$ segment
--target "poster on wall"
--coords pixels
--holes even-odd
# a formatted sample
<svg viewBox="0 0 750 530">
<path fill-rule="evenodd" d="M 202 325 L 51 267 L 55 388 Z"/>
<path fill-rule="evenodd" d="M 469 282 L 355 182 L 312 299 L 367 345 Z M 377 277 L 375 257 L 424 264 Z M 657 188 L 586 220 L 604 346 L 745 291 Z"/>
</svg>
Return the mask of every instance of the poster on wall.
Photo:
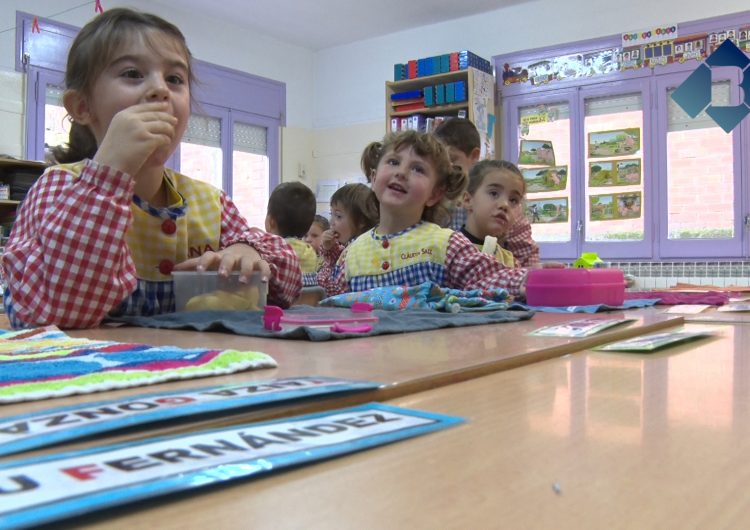
<svg viewBox="0 0 750 530">
<path fill-rule="evenodd" d="M 720 31 L 709 33 L 707 39 L 707 55 L 711 55 L 725 40 L 729 39 L 736 45 L 738 44 L 737 39 L 737 33 L 736 29 L 725 29 Z"/>
<path fill-rule="evenodd" d="M 674 40 L 666 40 L 658 42 L 652 43 L 645 45 L 643 50 L 644 54 L 644 64 L 649 67 L 654 68 L 657 66 L 665 66 L 674 62 Z"/>
<path fill-rule="evenodd" d="M 589 197 L 590 221 L 602 221 L 637 218 L 641 217 L 641 209 L 642 201 L 641 192 L 626 193 L 599 195 L 593 195 Z"/>
<path fill-rule="evenodd" d="M 628 129 L 594 132 L 588 133 L 588 158 L 605 158 L 626 155 L 632 155 L 638 153 L 641 148 L 641 137 L 639 128 L 628 128 Z"/>
<path fill-rule="evenodd" d="M 674 61 L 681 63 L 691 59 L 701 60 L 706 57 L 707 47 L 707 34 L 694 34 L 678 38 L 674 40 Z"/>
<path fill-rule="evenodd" d="M 494 92 L 495 88 L 494 77 L 490 74 L 476 69 L 472 69 L 473 80 L 468 86 L 473 87 L 473 95 L 472 93 L 474 123 L 480 135 L 480 155 L 481 159 L 490 159 L 494 158 L 494 143 L 492 140 L 492 135 L 494 128 L 495 119 L 494 112 Z"/>
<path fill-rule="evenodd" d="M 568 166 L 557 166 L 548 168 L 522 168 L 521 170 L 526 186 L 527 193 L 533 193 L 554 191 L 558 191 L 566 189 L 567 184 Z"/>
<path fill-rule="evenodd" d="M 643 54 L 641 46 L 629 46 L 624 48 L 620 52 L 619 62 L 620 70 L 624 71 L 632 69 L 634 70 L 643 67 Z"/>
<path fill-rule="evenodd" d="M 520 124 L 524 126 L 535 124 L 547 123 L 554 120 L 550 119 L 550 114 L 546 107 L 547 106 L 539 106 L 534 112 L 526 113 L 520 117 Z"/>
<path fill-rule="evenodd" d="M 547 59 L 530 64 L 528 67 L 529 78 L 530 78 L 532 85 L 538 86 L 548 83 L 556 78 L 555 73 L 553 60 Z"/>
<path fill-rule="evenodd" d="M 589 178 L 588 187 L 603 187 L 616 185 L 617 180 L 616 167 L 614 161 L 600 161 L 596 162 L 589 162 Z"/>
<path fill-rule="evenodd" d="M 619 69 L 618 57 L 619 59 L 618 49 L 607 49 L 589 53 L 583 55 L 583 64 L 582 75 L 588 76 L 601 75 L 616 71 Z"/>
<path fill-rule="evenodd" d="M 615 213 L 615 206 L 614 195 L 594 195 L 589 197 L 590 221 L 601 221 L 612 220 L 616 218 Z"/>
<path fill-rule="evenodd" d="M 628 159 L 624 160 L 617 160 L 616 162 L 618 185 L 640 185 L 642 172 L 641 165 L 641 159 Z"/>
<path fill-rule="evenodd" d="M 622 34 L 621 46 L 593 51 L 555 56 L 539 57 L 529 61 L 504 63 L 500 75 L 505 86 L 513 84 L 530 82 L 532 86 L 542 86 L 556 81 L 603 75 L 613 72 L 631 70 L 647 67 L 653 68 L 693 60 L 701 61 L 714 52 L 723 41 L 729 39 L 743 51 L 750 53 L 750 25 L 737 28 L 727 28 L 712 32 L 681 35 L 677 26 L 668 24 L 625 33 Z"/>
<path fill-rule="evenodd" d="M 555 166 L 555 159 L 553 145 L 551 141 L 543 140 L 520 140 L 520 151 L 518 160 L 518 164 L 523 165 L 534 165 Z"/>
<path fill-rule="evenodd" d="M 574 54 L 554 58 L 554 67 L 556 74 L 556 79 L 561 80 L 570 78 L 581 77 L 584 69 L 584 56 L 581 54 Z"/>
<path fill-rule="evenodd" d="M 546 198 L 548 199 L 531 200 L 527 201 L 526 208 L 526 214 L 531 224 L 542 224 L 567 222 L 569 211 L 567 198 Z"/>
<path fill-rule="evenodd" d="M 522 83 L 528 81 L 528 71 L 525 67 L 519 66 L 512 66 L 508 63 L 504 63 L 501 75 L 504 85 L 508 86 L 508 85 L 516 83 Z"/>
<path fill-rule="evenodd" d="M 667 24 L 663 25 L 650 27 L 621 34 L 621 44 L 623 48 L 630 46 L 641 45 L 650 43 L 667 39 L 674 39 L 678 37 L 679 33 L 677 24 Z"/>
<path fill-rule="evenodd" d="M 631 193 L 614 194 L 617 201 L 618 218 L 637 218 L 641 217 L 641 192 L 635 192 Z"/>
<path fill-rule="evenodd" d="M 750 52 L 750 26 L 740 28 L 738 32 L 737 45 L 742 51 L 746 52 Z"/>
<path fill-rule="evenodd" d="M 588 187 L 622 186 L 637 185 L 641 183 L 641 159 L 624 159 L 622 160 L 613 160 L 589 162 L 589 176 Z"/>
</svg>

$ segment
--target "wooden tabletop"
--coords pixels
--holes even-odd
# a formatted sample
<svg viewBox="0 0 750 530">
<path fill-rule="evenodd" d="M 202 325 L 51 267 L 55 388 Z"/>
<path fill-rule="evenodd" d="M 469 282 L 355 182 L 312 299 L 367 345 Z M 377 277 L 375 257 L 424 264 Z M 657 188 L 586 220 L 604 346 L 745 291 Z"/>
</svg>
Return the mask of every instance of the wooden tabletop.
<svg viewBox="0 0 750 530">
<path fill-rule="evenodd" d="M 377 392 L 355 397 L 349 403 L 375 399 L 380 401 L 563 355 L 583 348 L 682 324 L 682 317 L 674 315 L 665 315 L 652 309 L 644 309 L 591 315 L 538 313 L 531 319 L 519 322 L 445 329 L 320 342 L 257 338 L 224 333 L 125 327 L 67 331 L 71 336 L 162 345 L 262 351 L 270 355 L 278 362 L 278 368 L 241 372 L 227 376 L 169 382 L 156 385 L 42 401 L 3 405 L 0 410 L 4 416 L 57 406 L 116 398 L 143 393 L 298 376 L 329 376 L 374 381 L 389 385 Z M 584 339 L 528 336 L 529 332 L 543 326 L 589 317 L 596 318 L 636 318 L 634 323 L 617 327 Z"/>
<path fill-rule="evenodd" d="M 226 384 L 239 384 L 276 378 L 306 376 L 328 376 L 379 382 L 385 385 L 376 390 L 325 397 L 300 402 L 282 403 L 246 410 L 232 410 L 198 419 L 190 417 L 175 422 L 145 425 L 144 429 L 103 434 L 95 440 L 72 442 L 59 448 L 43 448 L 26 454 L 31 456 L 61 449 L 77 449 L 97 443 L 115 443 L 150 436 L 179 433 L 321 411 L 375 401 L 383 401 L 564 355 L 584 348 L 681 324 L 682 317 L 664 314 L 651 309 L 596 314 L 593 318 L 636 318 L 634 322 L 582 339 L 528 336 L 528 333 L 543 326 L 589 317 L 593 315 L 539 313 L 527 321 L 318 342 L 258 338 L 222 333 L 125 327 L 67 331 L 72 336 L 160 345 L 255 350 L 270 354 L 278 361 L 279 368 L 240 372 L 232 375 L 167 382 L 156 385 L 45 400 L 1 405 L 0 416 L 13 416 L 57 407 L 131 397 L 136 395 Z M 3 462 L 14 457 L 0 457 Z"/>
<path fill-rule="evenodd" d="M 75 528 L 156 527 L 164 529 L 205 528 L 489 528 L 744 528 L 750 518 L 750 498 L 745 492 L 750 465 L 750 326 L 713 326 L 718 335 L 649 355 L 583 352 L 396 399 L 394 405 L 466 417 L 464 425 L 360 453 L 229 486 L 133 505 L 75 521 Z M 687 330 L 706 328 L 689 323 Z"/>
</svg>

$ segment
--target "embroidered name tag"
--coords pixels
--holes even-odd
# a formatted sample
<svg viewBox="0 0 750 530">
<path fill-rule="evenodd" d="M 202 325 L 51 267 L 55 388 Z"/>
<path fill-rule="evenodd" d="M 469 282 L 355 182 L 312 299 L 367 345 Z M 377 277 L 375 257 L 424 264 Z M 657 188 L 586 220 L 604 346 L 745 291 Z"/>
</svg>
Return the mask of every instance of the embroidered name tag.
<svg viewBox="0 0 750 530">
<path fill-rule="evenodd" d="M 407 261 L 412 260 L 416 260 L 422 257 L 433 256 L 433 248 L 422 248 L 418 250 L 401 253 L 400 256 L 401 260 Z"/>
</svg>

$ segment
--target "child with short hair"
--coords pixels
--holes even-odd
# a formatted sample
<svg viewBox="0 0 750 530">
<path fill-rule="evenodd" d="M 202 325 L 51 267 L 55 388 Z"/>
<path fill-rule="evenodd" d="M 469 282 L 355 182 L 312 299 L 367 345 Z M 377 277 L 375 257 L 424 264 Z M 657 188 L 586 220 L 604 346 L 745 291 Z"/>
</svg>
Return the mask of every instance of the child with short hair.
<svg viewBox="0 0 750 530">
<path fill-rule="evenodd" d="M 476 127 L 470 120 L 462 118 L 452 118 L 441 123 L 432 133 L 448 147 L 451 162 L 462 167 L 468 175 L 472 167 L 478 162 L 481 149 L 481 141 Z M 513 253 L 517 265 L 530 268 L 539 266 L 539 248 L 532 238 L 531 226 L 526 216 L 521 216 L 509 228 L 503 247 L 509 250 Z M 466 222 L 466 211 L 459 205 L 454 205 L 451 214 L 451 220 L 448 226 L 458 231 Z"/>
<path fill-rule="evenodd" d="M 321 241 L 321 251 L 322 263 L 317 276 L 318 284 L 328 291 L 336 271 L 336 264 L 345 248 L 351 241 L 377 224 L 379 216 L 379 207 L 377 199 L 369 186 L 359 183 L 353 183 L 342 186 L 331 196 L 331 211 L 330 228 L 323 233 Z"/>
<path fill-rule="evenodd" d="M 68 56 L 63 103 L 72 120 L 69 147 L 55 151 L 60 165 L 49 167 L 31 188 L 19 209 L 15 225 L 2 257 L 2 270 L 6 286 L 3 303 L 13 327 L 53 324 L 65 328 L 95 327 L 107 315 L 151 315 L 175 310 L 171 270 L 218 269 L 220 276 L 239 269 L 241 283 L 256 271 L 269 283 L 269 302 L 288 306 L 301 292 L 299 262 L 292 248 L 281 238 L 250 227 L 226 193 L 164 167 L 180 142 L 190 116 L 192 70 L 190 53 L 180 29 L 156 16 L 127 9 L 108 9 L 84 26 L 73 41 Z"/>
<path fill-rule="evenodd" d="M 265 223 L 266 232 L 283 237 L 296 253 L 300 262 L 300 267 L 303 274 L 303 286 L 318 284 L 313 280 L 317 269 L 318 256 L 314 248 L 308 243 L 303 240 L 314 218 L 317 204 L 314 193 L 306 186 L 299 182 L 286 182 L 278 185 L 272 192 L 269 198 Z M 312 281 L 307 275 L 313 275 Z"/>
<path fill-rule="evenodd" d="M 522 294 L 527 271 L 523 269 L 506 268 L 491 256 L 482 253 L 462 234 L 436 224 L 447 217 L 447 202 L 459 197 L 465 186 L 466 176 L 462 169 L 452 166 L 445 146 L 433 136 L 415 131 L 387 135 L 382 142 L 374 142 L 367 146 L 363 155 L 363 168 L 372 168 L 372 188 L 380 204 L 380 223 L 350 244 L 340 258 L 334 280 L 327 288 L 328 296 L 349 291 L 363 291 L 378 287 L 397 285 L 416 285 L 429 281 L 444 287 L 463 289 L 505 288 L 513 295 Z"/>
<path fill-rule="evenodd" d="M 316 214 L 303 240 L 308 243 L 319 253 L 322 240 L 322 236 L 325 231 L 330 229 L 330 224 L 327 218 L 320 215 Z"/>
<path fill-rule="evenodd" d="M 502 160 L 483 160 L 473 166 L 469 175 L 469 183 L 463 197 L 463 205 L 467 213 L 467 222 L 460 230 L 468 239 L 484 252 L 495 256 L 497 260 L 509 267 L 514 267 L 514 255 L 497 243 L 504 241 L 509 229 L 523 213 L 523 204 L 526 188 L 522 173 L 513 163 Z"/>
</svg>

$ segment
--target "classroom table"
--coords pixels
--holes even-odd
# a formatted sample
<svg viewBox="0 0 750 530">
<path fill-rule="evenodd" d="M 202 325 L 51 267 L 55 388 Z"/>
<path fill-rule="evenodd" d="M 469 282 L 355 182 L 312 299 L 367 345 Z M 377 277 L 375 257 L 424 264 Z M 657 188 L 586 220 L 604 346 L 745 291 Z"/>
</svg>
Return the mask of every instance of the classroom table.
<svg viewBox="0 0 750 530">
<path fill-rule="evenodd" d="M 236 484 L 120 508 L 73 521 L 75 528 L 151 527 L 164 529 L 203 528 L 557 528 L 745 528 L 750 517 L 750 500 L 745 491 L 750 470 L 750 330 L 749 326 L 711 326 L 717 336 L 672 347 L 657 354 L 634 354 L 585 351 L 394 399 L 390 404 L 467 418 L 463 425 L 394 444 Z M 689 330 L 706 329 L 705 325 L 687 324 Z"/>
<path fill-rule="evenodd" d="M 583 348 L 682 324 L 682 316 L 664 314 L 649 308 L 591 315 L 540 313 L 525 321 L 318 342 L 250 337 L 224 333 L 126 327 L 112 328 L 108 327 L 66 331 L 72 336 L 156 345 L 168 345 L 261 351 L 270 355 L 278 362 L 278 368 L 239 372 L 232 375 L 167 382 L 157 385 L 0 406 L 0 412 L 5 416 L 66 405 L 120 398 L 140 393 L 160 392 L 213 385 L 242 383 L 285 377 L 312 376 L 327 376 L 380 382 L 387 386 L 378 390 L 335 399 L 336 403 L 352 404 L 375 400 L 381 401 L 563 355 Z M 529 332 L 543 326 L 589 317 L 594 318 L 635 318 L 634 323 L 613 328 L 589 337 L 580 339 L 528 336 Z M 253 412 L 254 420 L 287 415 L 286 405 L 280 409 L 269 408 Z M 298 413 L 327 409 L 337 404 L 324 405 L 325 400 L 319 400 L 309 406 L 304 404 L 294 409 Z"/>
</svg>

